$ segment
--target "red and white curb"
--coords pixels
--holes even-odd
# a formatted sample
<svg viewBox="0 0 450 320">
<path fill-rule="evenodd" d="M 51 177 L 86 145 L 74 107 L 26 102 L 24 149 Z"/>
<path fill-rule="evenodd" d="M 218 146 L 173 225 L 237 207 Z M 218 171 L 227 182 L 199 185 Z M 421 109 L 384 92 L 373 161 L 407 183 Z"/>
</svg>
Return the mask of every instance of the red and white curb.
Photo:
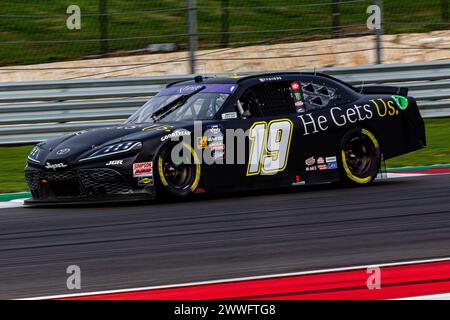
<svg viewBox="0 0 450 320">
<path fill-rule="evenodd" d="M 10 208 L 23 207 L 23 204 L 26 199 L 17 199 L 13 200 L 4 202 L 0 202 L 0 209 L 5 208 Z"/>
<path fill-rule="evenodd" d="M 384 176 L 388 178 L 394 178 L 415 177 L 420 176 L 433 175 L 450 174 L 450 165 L 440 164 L 436 165 L 423 166 L 411 167 L 388 168 L 386 173 L 378 176 L 381 178 Z"/>
<path fill-rule="evenodd" d="M 411 173 L 393 172 L 390 172 L 386 173 L 388 179 L 403 178 L 408 177 L 412 177 L 425 176 L 429 174 L 417 173 Z M 380 176 L 378 177 L 381 179 L 384 177 Z"/>
<path fill-rule="evenodd" d="M 444 293 L 446 294 L 442 294 L 428 295 L 424 296 L 410 297 L 398 299 L 396 300 L 450 300 L 450 293 Z"/>
<path fill-rule="evenodd" d="M 450 295 L 450 257 L 446 258 L 413 261 L 349 267 L 311 271 L 260 276 L 169 285 L 93 292 L 86 293 L 37 297 L 28 299 L 64 299 L 87 300 L 204 300 L 213 299 L 264 300 L 358 300 L 416 298 L 417 299 L 447 299 Z M 379 286 L 375 287 L 369 285 L 373 270 L 379 270 Z"/>
</svg>

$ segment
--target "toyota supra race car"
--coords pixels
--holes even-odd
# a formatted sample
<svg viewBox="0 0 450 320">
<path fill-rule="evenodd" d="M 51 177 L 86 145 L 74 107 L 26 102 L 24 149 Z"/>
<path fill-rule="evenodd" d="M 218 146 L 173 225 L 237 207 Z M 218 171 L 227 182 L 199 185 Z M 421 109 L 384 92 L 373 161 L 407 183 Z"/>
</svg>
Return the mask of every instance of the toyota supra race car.
<svg viewBox="0 0 450 320">
<path fill-rule="evenodd" d="M 33 196 L 25 204 L 37 205 L 126 200 L 145 200 L 161 195 L 172 197 L 186 197 L 196 193 L 213 193 L 338 182 L 353 185 L 366 185 L 372 182 L 379 172 L 384 160 L 423 148 L 426 144 L 424 123 L 414 98 L 409 96 L 406 88 L 379 86 L 353 87 L 328 75 L 317 73 L 296 73 L 292 72 L 224 78 L 205 78 L 198 76 L 191 80 L 170 84 L 139 109 L 122 125 L 92 129 L 61 136 L 37 144 L 28 156 L 25 178 Z"/>
</svg>

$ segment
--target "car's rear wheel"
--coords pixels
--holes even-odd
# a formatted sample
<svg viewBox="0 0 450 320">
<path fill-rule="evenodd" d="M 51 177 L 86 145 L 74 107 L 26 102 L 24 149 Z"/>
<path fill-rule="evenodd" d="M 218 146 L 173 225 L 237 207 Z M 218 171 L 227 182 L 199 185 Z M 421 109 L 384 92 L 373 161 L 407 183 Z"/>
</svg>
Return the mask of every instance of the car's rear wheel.
<svg viewBox="0 0 450 320">
<path fill-rule="evenodd" d="M 348 185 L 365 185 L 371 183 L 376 177 L 379 171 L 381 160 L 381 150 L 378 141 L 373 133 L 367 129 L 363 128 L 354 128 L 347 132 L 344 136 L 341 142 L 339 151 L 340 173 L 341 181 Z"/>
<path fill-rule="evenodd" d="M 201 175 L 201 167 L 196 154 L 192 147 L 184 143 L 180 145 L 171 144 L 163 148 L 157 157 L 158 175 L 157 184 L 159 191 L 166 195 L 173 196 L 180 198 L 186 197 L 195 192 L 199 184 Z M 175 152 L 173 148 L 177 148 Z"/>
</svg>

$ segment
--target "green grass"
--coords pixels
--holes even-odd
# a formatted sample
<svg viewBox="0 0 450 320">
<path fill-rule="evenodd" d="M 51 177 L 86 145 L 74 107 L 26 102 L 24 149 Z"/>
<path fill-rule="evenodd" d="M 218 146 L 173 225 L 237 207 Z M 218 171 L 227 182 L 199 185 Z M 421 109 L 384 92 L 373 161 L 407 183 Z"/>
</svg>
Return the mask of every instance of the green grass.
<svg viewBox="0 0 450 320">
<path fill-rule="evenodd" d="M 413 166 L 439 164 L 450 164 L 450 147 L 448 144 L 448 139 L 450 136 L 450 118 L 443 119 L 429 119 L 425 121 L 428 147 L 424 149 L 387 161 L 387 166 L 392 167 Z M 19 147 L 4 147 L 0 148 L 0 193 L 25 191 L 27 190 L 23 175 L 23 171 L 25 164 L 27 155 L 31 150 L 33 146 L 23 146 Z"/>
<path fill-rule="evenodd" d="M 100 38 L 99 9 L 99 0 L 48 0 L 42 1 L 13 0 L 2 2 L 0 9 L 0 66 L 73 60 L 100 53 L 100 42 L 95 40 Z M 300 41 L 306 39 L 319 39 L 332 36 L 331 0 L 229 0 L 229 42 L 233 47 L 243 43 L 271 40 L 275 42 Z M 109 51 L 113 52 L 143 48 L 152 43 L 175 42 L 182 51 L 187 48 L 186 0 L 108 0 L 108 37 L 115 40 L 109 41 Z M 424 32 L 446 28 L 441 22 L 441 13 L 440 0 L 385 0 L 384 4 L 385 32 L 391 34 L 411 32 Z M 213 34 L 221 31 L 222 21 L 221 0 L 197 0 L 198 10 L 198 27 L 200 48 L 211 48 L 219 46 L 223 37 L 219 34 Z M 340 5 L 340 23 L 343 34 L 363 32 L 369 32 L 365 26 L 368 15 L 365 11 L 369 5 L 373 4 L 373 0 L 362 0 L 361 2 L 347 3 L 343 1 Z M 66 8 L 75 3 L 81 8 L 81 30 L 68 30 L 66 26 Z M 62 41 L 57 43 L 36 43 L 36 41 Z M 288 8 L 279 7 L 287 4 Z M 253 33 L 241 33 L 245 31 Z"/>
<path fill-rule="evenodd" d="M 26 191 L 27 189 L 26 182 L 25 184 L 23 171 L 26 164 L 27 155 L 31 150 L 33 146 L 22 146 L 20 147 L 4 147 L 0 148 L 0 161 L 1 165 L 0 170 L 0 193 L 13 192 Z"/>
</svg>

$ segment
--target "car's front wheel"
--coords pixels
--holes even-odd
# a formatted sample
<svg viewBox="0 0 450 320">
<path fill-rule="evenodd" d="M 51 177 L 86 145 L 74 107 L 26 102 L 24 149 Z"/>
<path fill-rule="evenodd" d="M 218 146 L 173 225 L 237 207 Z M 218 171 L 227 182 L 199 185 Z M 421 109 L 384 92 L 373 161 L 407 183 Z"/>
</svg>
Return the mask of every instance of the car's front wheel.
<svg viewBox="0 0 450 320">
<path fill-rule="evenodd" d="M 195 192 L 199 184 L 201 175 L 201 167 L 196 154 L 192 147 L 184 143 L 182 144 L 170 144 L 163 148 L 157 157 L 157 161 L 158 175 L 157 184 L 159 191 L 166 195 L 173 196 L 180 198 L 186 197 Z"/>
<path fill-rule="evenodd" d="M 348 185 L 365 185 L 371 183 L 376 177 L 379 171 L 381 160 L 381 148 L 374 134 L 366 128 L 355 128 L 348 131 L 344 136 L 341 142 L 339 150 L 340 173 L 341 181 Z"/>
</svg>

